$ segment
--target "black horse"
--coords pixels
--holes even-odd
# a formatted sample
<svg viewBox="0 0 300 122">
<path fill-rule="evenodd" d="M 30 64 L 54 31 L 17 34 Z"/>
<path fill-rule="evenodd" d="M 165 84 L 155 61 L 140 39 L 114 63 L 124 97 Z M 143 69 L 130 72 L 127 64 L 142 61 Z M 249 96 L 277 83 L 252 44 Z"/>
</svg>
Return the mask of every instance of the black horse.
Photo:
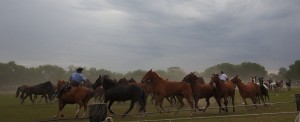
<svg viewBox="0 0 300 122">
<path fill-rule="evenodd" d="M 266 101 L 267 98 L 270 103 L 270 101 L 268 91 L 268 89 L 264 86 L 264 82 L 263 77 L 260 77 L 259 80 L 259 84 L 261 92 L 262 95 L 265 101 Z"/>
<path fill-rule="evenodd" d="M 146 96 L 143 89 L 135 85 L 120 85 L 116 82 L 110 79 L 108 75 L 106 75 L 102 77 L 100 75 L 99 78 L 98 78 L 93 86 L 93 87 L 97 87 L 99 85 L 103 85 L 104 91 L 105 91 L 104 96 L 104 101 L 106 104 L 109 100 L 108 109 L 111 114 L 115 114 L 111 109 L 112 104 L 116 101 L 125 101 L 130 100 L 131 102 L 130 107 L 123 115 L 123 117 L 127 115 L 132 109 L 133 108 L 135 103 L 138 102 L 141 106 L 139 112 L 143 111 L 145 114 L 146 110 L 145 108 L 146 106 Z"/>
<path fill-rule="evenodd" d="M 55 92 L 55 90 L 53 84 L 49 81 L 36 85 L 32 86 L 30 86 L 24 89 L 20 97 L 22 101 L 21 100 L 21 104 L 23 104 L 25 99 L 29 96 L 32 103 L 34 103 L 33 98 L 32 100 L 32 95 L 42 95 L 42 97 L 45 97 L 47 103 L 48 103 L 48 99 L 49 97 L 49 100 L 52 100 L 53 99 L 53 95 Z M 48 96 L 47 98 L 47 94 Z"/>
</svg>

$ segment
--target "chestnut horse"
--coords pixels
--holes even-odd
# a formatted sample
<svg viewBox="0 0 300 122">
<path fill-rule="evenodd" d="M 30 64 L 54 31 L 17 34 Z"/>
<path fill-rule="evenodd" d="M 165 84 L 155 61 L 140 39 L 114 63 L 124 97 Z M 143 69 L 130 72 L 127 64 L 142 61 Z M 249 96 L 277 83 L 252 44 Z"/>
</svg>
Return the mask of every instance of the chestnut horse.
<svg viewBox="0 0 300 122">
<path fill-rule="evenodd" d="M 79 113 L 82 107 L 84 107 L 84 111 L 83 116 L 84 118 L 86 113 L 87 108 L 87 104 L 89 100 L 93 97 L 94 93 L 94 90 L 80 85 L 81 86 L 75 87 L 72 86 L 70 90 L 65 93 L 64 93 L 59 97 L 58 98 L 58 102 L 59 110 L 57 114 L 58 115 L 53 116 L 53 118 L 56 118 L 60 116 L 60 117 L 64 117 L 64 114 L 63 116 L 62 111 L 66 104 L 79 104 L 79 107 L 76 112 L 76 117 L 79 117 Z M 57 85 L 57 89 L 60 89 L 63 85 L 67 83 L 67 82 L 59 80 L 58 79 Z"/>
<path fill-rule="evenodd" d="M 216 100 L 220 108 L 219 107 L 219 112 L 220 114 L 221 110 L 224 110 L 222 107 L 221 102 L 222 97 L 224 99 L 225 110 L 227 113 L 228 111 L 228 107 L 227 109 L 228 103 L 228 98 L 231 98 L 231 102 L 233 107 L 233 112 L 235 112 L 235 106 L 234 108 L 235 104 L 234 102 L 235 100 L 235 85 L 231 82 L 233 81 L 226 81 L 224 82 L 220 79 L 218 74 L 212 74 L 211 81 L 211 82 L 215 84 L 216 88 L 215 94 Z"/>
<path fill-rule="evenodd" d="M 183 100 L 182 102 L 183 97 L 187 99 L 187 100 L 190 105 L 191 109 L 192 109 L 191 114 L 194 115 L 195 111 L 195 102 L 194 102 L 192 90 L 189 84 L 188 83 L 180 82 L 171 82 L 164 79 L 160 77 L 157 73 L 152 71 L 152 69 L 145 74 L 141 81 L 146 83 L 148 85 L 152 86 L 154 94 L 158 95 L 157 96 L 155 102 L 155 104 L 159 112 L 164 111 L 165 111 L 163 107 L 162 108 L 163 99 L 167 97 L 173 96 L 177 96 L 180 105 L 177 110 L 181 109 L 184 105 Z"/>
<path fill-rule="evenodd" d="M 197 77 L 192 71 L 191 73 L 185 76 L 182 81 L 183 82 L 189 83 L 192 89 L 193 94 L 194 96 L 195 106 L 199 111 L 198 103 L 199 99 L 205 98 L 207 104 L 204 108 L 203 111 L 205 111 L 210 104 L 209 98 L 210 99 L 213 95 L 214 97 L 214 90 L 215 90 L 213 85 L 211 84 L 207 84 L 205 83 L 203 78 L 201 77 Z"/>
<path fill-rule="evenodd" d="M 247 84 L 244 84 L 241 79 L 238 78 L 238 74 L 237 76 L 231 79 L 232 82 L 236 84 L 239 90 L 239 92 L 245 103 L 245 105 L 247 105 L 246 98 L 250 98 L 257 109 L 257 105 L 256 104 L 258 100 L 257 97 L 258 96 L 263 102 L 265 105 L 265 102 L 263 98 L 262 97 L 260 88 L 257 84 L 252 82 L 248 82 Z"/>
</svg>

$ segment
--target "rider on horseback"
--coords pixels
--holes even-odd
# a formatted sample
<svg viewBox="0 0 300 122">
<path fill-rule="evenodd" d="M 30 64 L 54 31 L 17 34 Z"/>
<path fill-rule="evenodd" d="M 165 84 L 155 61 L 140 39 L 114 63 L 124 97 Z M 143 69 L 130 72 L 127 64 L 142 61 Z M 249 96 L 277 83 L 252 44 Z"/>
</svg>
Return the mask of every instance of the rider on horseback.
<svg viewBox="0 0 300 122">
<path fill-rule="evenodd" d="M 228 76 L 222 71 L 221 70 L 219 77 L 223 82 L 227 81 L 228 80 Z"/>
<path fill-rule="evenodd" d="M 82 74 L 83 68 L 79 67 L 80 68 L 77 68 L 76 72 L 72 73 L 72 74 L 69 79 L 70 83 L 68 84 L 63 85 L 65 86 L 60 87 L 62 88 L 58 91 L 57 95 L 58 99 L 65 91 L 69 91 L 71 89 L 71 85 L 72 86 L 78 87 L 81 83 L 82 85 L 82 81 L 87 81 L 86 77 Z"/>
</svg>

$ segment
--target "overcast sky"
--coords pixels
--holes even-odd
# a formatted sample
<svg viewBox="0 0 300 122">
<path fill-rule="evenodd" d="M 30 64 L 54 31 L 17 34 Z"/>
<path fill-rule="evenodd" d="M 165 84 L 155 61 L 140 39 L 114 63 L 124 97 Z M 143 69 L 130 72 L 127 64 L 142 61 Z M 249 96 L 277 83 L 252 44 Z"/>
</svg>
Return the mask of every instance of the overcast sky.
<svg viewBox="0 0 300 122">
<path fill-rule="evenodd" d="M 243 62 L 253 62 L 264 66 L 270 72 L 277 72 L 280 67 L 287 67 L 300 59 L 300 0 L 295 0 L 0 0 L 0 62 L 16 61 L 17 64 L 33 67 L 45 64 L 57 65 L 66 68 L 70 65 L 89 67 L 102 68 L 117 72 L 125 72 L 140 69 L 144 70 L 155 69 L 166 69 L 173 66 L 179 66 L 186 72 L 196 71 L 201 72 L 210 67 L 222 63 L 239 64 Z"/>
</svg>

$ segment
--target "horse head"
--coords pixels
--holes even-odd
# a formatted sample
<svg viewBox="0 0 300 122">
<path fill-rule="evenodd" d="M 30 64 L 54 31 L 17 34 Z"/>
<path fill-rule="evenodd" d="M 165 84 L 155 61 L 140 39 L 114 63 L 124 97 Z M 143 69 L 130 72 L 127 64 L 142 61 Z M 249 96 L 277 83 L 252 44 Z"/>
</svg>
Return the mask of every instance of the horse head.
<svg viewBox="0 0 300 122">
<path fill-rule="evenodd" d="M 251 76 L 251 82 L 252 82 L 256 83 L 256 76 Z"/>
<path fill-rule="evenodd" d="M 99 86 L 102 86 L 103 84 L 103 76 L 99 75 L 98 79 L 95 81 L 96 82 L 92 84 L 92 88 L 95 89 Z"/>
<path fill-rule="evenodd" d="M 63 85 L 67 83 L 66 81 L 62 80 L 58 80 L 56 87 L 57 85 L 57 89 L 60 89 Z"/>
<path fill-rule="evenodd" d="M 264 81 L 263 78 L 264 77 L 259 77 L 258 80 L 259 80 L 259 84 L 262 85 Z"/>
<path fill-rule="evenodd" d="M 230 80 L 231 81 L 235 84 L 238 84 L 236 83 L 241 82 L 241 79 L 238 78 L 238 75 L 235 76 L 235 77 Z"/>
<path fill-rule="evenodd" d="M 197 76 L 193 73 L 195 72 L 191 72 L 191 73 L 185 76 L 182 81 L 184 82 L 191 83 L 191 82 L 196 80 L 197 78 Z"/>
<path fill-rule="evenodd" d="M 127 81 L 130 83 L 137 83 L 137 81 L 135 79 L 131 78 L 131 79 Z"/>
<path fill-rule="evenodd" d="M 124 85 L 128 85 L 129 84 L 128 80 L 124 77 L 125 78 L 121 78 L 118 82 L 119 84 Z"/>
<path fill-rule="evenodd" d="M 155 73 L 151 70 L 153 69 L 150 70 L 145 74 L 141 80 L 142 83 L 148 83 L 148 82 L 153 80 L 153 73 Z"/>
</svg>

